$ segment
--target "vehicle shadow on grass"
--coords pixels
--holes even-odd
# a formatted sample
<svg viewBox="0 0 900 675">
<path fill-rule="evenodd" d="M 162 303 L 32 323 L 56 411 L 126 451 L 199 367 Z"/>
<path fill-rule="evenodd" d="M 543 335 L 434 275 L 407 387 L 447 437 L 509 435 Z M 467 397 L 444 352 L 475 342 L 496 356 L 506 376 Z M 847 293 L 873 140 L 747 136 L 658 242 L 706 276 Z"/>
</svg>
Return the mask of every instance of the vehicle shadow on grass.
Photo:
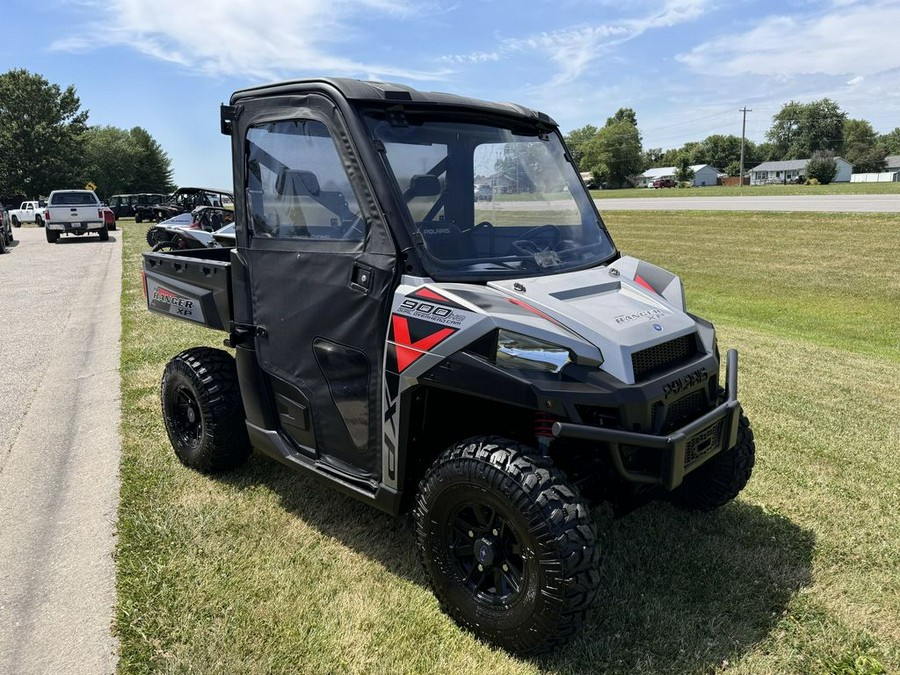
<svg viewBox="0 0 900 675">
<path fill-rule="evenodd" d="M 763 640 L 779 621 L 795 593 L 810 584 L 814 535 L 784 517 L 739 500 L 711 513 L 682 512 L 666 503 L 654 503 L 615 521 L 602 508 L 594 510 L 602 554 L 600 593 L 592 618 L 578 638 L 563 649 L 532 660 L 539 668 L 558 673 L 705 673 L 721 668 L 726 661 L 732 662 Z M 241 489 L 264 484 L 279 495 L 284 508 L 322 532 L 401 577 L 427 587 L 427 581 L 416 559 L 414 530 L 410 516 L 394 518 L 333 490 L 315 480 L 286 470 L 275 462 L 254 454 L 247 468 L 218 478 Z"/>
</svg>

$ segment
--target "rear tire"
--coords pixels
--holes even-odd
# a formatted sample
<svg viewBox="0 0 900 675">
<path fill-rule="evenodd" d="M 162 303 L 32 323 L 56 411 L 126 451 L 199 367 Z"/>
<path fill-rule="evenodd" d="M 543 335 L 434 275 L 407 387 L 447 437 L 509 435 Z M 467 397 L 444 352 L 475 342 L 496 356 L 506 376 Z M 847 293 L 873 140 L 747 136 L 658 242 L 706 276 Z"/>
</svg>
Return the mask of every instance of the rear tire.
<svg viewBox="0 0 900 675">
<path fill-rule="evenodd" d="M 420 483 L 415 512 L 418 555 L 436 596 L 445 612 L 463 627 L 505 649 L 524 655 L 545 652 L 569 640 L 582 626 L 598 593 L 600 554 L 587 506 L 549 459 L 511 440 L 480 436 L 451 447 L 436 460 Z"/>
<path fill-rule="evenodd" d="M 134 218 L 135 223 L 139 224 L 143 222 L 143 219 L 141 215 L 137 213 L 135 213 Z"/>
<path fill-rule="evenodd" d="M 4 254 L 8 252 L 6 241 L 6 237 L 5 234 L 0 234 L 0 254 Z"/>
<path fill-rule="evenodd" d="M 48 243 L 56 243 L 59 238 L 59 232 L 46 228 L 45 233 L 46 239 Z"/>
<path fill-rule="evenodd" d="M 187 349 L 173 358 L 166 366 L 161 381 L 161 400 L 163 416 L 168 436 L 178 458 L 186 466 L 202 473 L 216 473 L 237 467 L 245 461 L 251 451 L 245 423 L 245 417 L 234 358 L 224 351 L 205 347 Z"/>
<path fill-rule="evenodd" d="M 104 226 L 98 233 L 101 241 L 108 241 L 109 239 L 109 234 L 108 230 L 106 226 Z"/>
<path fill-rule="evenodd" d="M 681 485 L 669 494 L 669 499 L 682 509 L 708 511 L 720 507 L 735 498 L 746 485 L 750 478 L 755 461 L 755 444 L 753 434 L 748 417 L 740 415 L 737 442 L 733 448 L 721 453 L 685 477 Z"/>
</svg>

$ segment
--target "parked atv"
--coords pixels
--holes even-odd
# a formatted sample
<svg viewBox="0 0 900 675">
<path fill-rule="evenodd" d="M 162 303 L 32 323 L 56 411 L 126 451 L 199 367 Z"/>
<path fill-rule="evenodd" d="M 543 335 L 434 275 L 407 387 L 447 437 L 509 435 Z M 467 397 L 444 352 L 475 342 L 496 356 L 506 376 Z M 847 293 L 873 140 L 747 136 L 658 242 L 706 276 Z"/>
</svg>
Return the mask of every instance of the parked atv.
<svg viewBox="0 0 900 675">
<path fill-rule="evenodd" d="M 621 511 L 658 497 L 690 509 L 714 509 L 734 498 L 749 480 L 755 457 L 754 437 L 737 397 L 737 351 L 728 350 L 724 378 L 713 325 L 687 312 L 679 277 L 618 252 L 550 116 L 516 105 L 497 104 L 379 82 L 316 78 L 237 91 L 222 111 L 222 129 L 232 137 L 237 247 L 144 253 L 145 286 L 149 310 L 224 331 L 233 353 L 201 346 L 181 352 L 166 365 L 161 384 L 162 414 L 170 440 L 181 463 L 209 474 L 241 466 L 252 448 L 391 514 L 413 510 L 419 558 L 440 604 L 459 624 L 501 647 L 528 655 L 554 648 L 578 633 L 598 595 L 600 551 L 588 504 L 605 499 Z M 513 165 L 499 198 L 478 201 L 476 179 L 503 162 Z"/>
<path fill-rule="evenodd" d="M 196 208 L 189 214 L 180 214 L 148 229 L 146 239 L 154 251 L 165 250 L 181 250 L 189 248 L 200 248 L 218 245 L 217 241 L 213 234 L 227 225 L 233 223 L 233 211 L 216 207 L 202 206 Z"/>
<path fill-rule="evenodd" d="M 138 204 L 134 206 L 134 215 L 136 224 L 144 221 L 161 222 L 167 220 L 183 213 L 188 213 L 201 206 L 215 207 L 230 210 L 234 208 L 233 196 L 230 192 L 208 188 L 184 187 L 179 189 L 163 202 L 148 205 L 144 204 Z"/>
</svg>

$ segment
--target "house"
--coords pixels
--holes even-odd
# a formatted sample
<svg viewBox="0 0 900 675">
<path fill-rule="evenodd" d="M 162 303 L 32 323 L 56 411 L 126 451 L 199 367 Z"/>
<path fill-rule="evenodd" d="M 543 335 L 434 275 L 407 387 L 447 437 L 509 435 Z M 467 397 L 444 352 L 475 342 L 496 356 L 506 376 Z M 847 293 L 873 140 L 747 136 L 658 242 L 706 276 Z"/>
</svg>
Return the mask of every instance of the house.
<svg viewBox="0 0 900 675">
<path fill-rule="evenodd" d="M 885 165 L 884 172 L 896 172 L 900 171 L 900 155 L 887 155 L 885 158 Z"/>
<path fill-rule="evenodd" d="M 810 159 L 805 159 L 764 162 L 751 169 L 751 185 L 780 184 L 803 182 L 806 177 L 806 168 Z M 837 164 L 837 172 L 832 182 L 851 182 L 852 164 L 840 157 L 834 157 Z"/>
<path fill-rule="evenodd" d="M 698 187 L 705 186 L 718 185 L 720 172 L 715 168 L 706 164 L 699 164 L 690 166 L 694 173 L 693 186 Z M 660 179 L 674 179 L 677 167 L 659 167 L 649 169 L 638 177 L 638 187 L 652 187 L 653 181 Z"/>
</svg>

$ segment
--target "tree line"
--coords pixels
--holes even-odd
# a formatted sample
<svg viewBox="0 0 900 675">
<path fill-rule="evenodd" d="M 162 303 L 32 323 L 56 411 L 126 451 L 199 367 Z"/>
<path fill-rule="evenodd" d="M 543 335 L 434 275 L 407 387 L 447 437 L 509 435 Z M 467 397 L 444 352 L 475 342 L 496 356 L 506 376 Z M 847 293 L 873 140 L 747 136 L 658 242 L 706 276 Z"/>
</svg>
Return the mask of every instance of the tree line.
<svg viewBox="0 0 900 675">
<path fill-rule="evenodd" d="M 765 161 L 841 156 L 853 165 L 855 172 L 879 172 L 885 168 L 885 156 L 900 153 L 900 126 L 885 134 L 878 134 L 867 120 L 850 118 L 834 100 L 824 98 L 810 103 L 791 101 L 783 105 L 766 134 L 766 141 L 761 143 L 744 140 L 744 171 Z M 691 165 L 706 164 L 718 168 L 730 176 L 737 176 L 740 172 L 741 138 L 735 135 L 714 134 L 701 141 L 693 141 L 673 149 L 652 148 L 644 149 L 635 111 L 630 108 L 620 108 L 601 129 L 589 124 L 566 134 L 566 142 L 580 171 L 591 172 L 598 184 L 613 188 L 633 185 L 637 176 L 652 167 L 673 166 L 683 168 Z"/>
<path fill-rule="evenodd" d="M 92 181 L 102 199 L 114 194 L 143 192 L 166 193 L 174 190 L 171 161 L 157 141 L 143 128 L 122 129 L 112 126 L 91 126 L 88 122 L 88 111 L 82 109 L 74 85 L 64 88 L 22 68 L 0 74 L 0 192 L 6 200 L 17 198 L 32 199 L 46 196 L 54 189 L 79 188 Z"/>
</svg>

